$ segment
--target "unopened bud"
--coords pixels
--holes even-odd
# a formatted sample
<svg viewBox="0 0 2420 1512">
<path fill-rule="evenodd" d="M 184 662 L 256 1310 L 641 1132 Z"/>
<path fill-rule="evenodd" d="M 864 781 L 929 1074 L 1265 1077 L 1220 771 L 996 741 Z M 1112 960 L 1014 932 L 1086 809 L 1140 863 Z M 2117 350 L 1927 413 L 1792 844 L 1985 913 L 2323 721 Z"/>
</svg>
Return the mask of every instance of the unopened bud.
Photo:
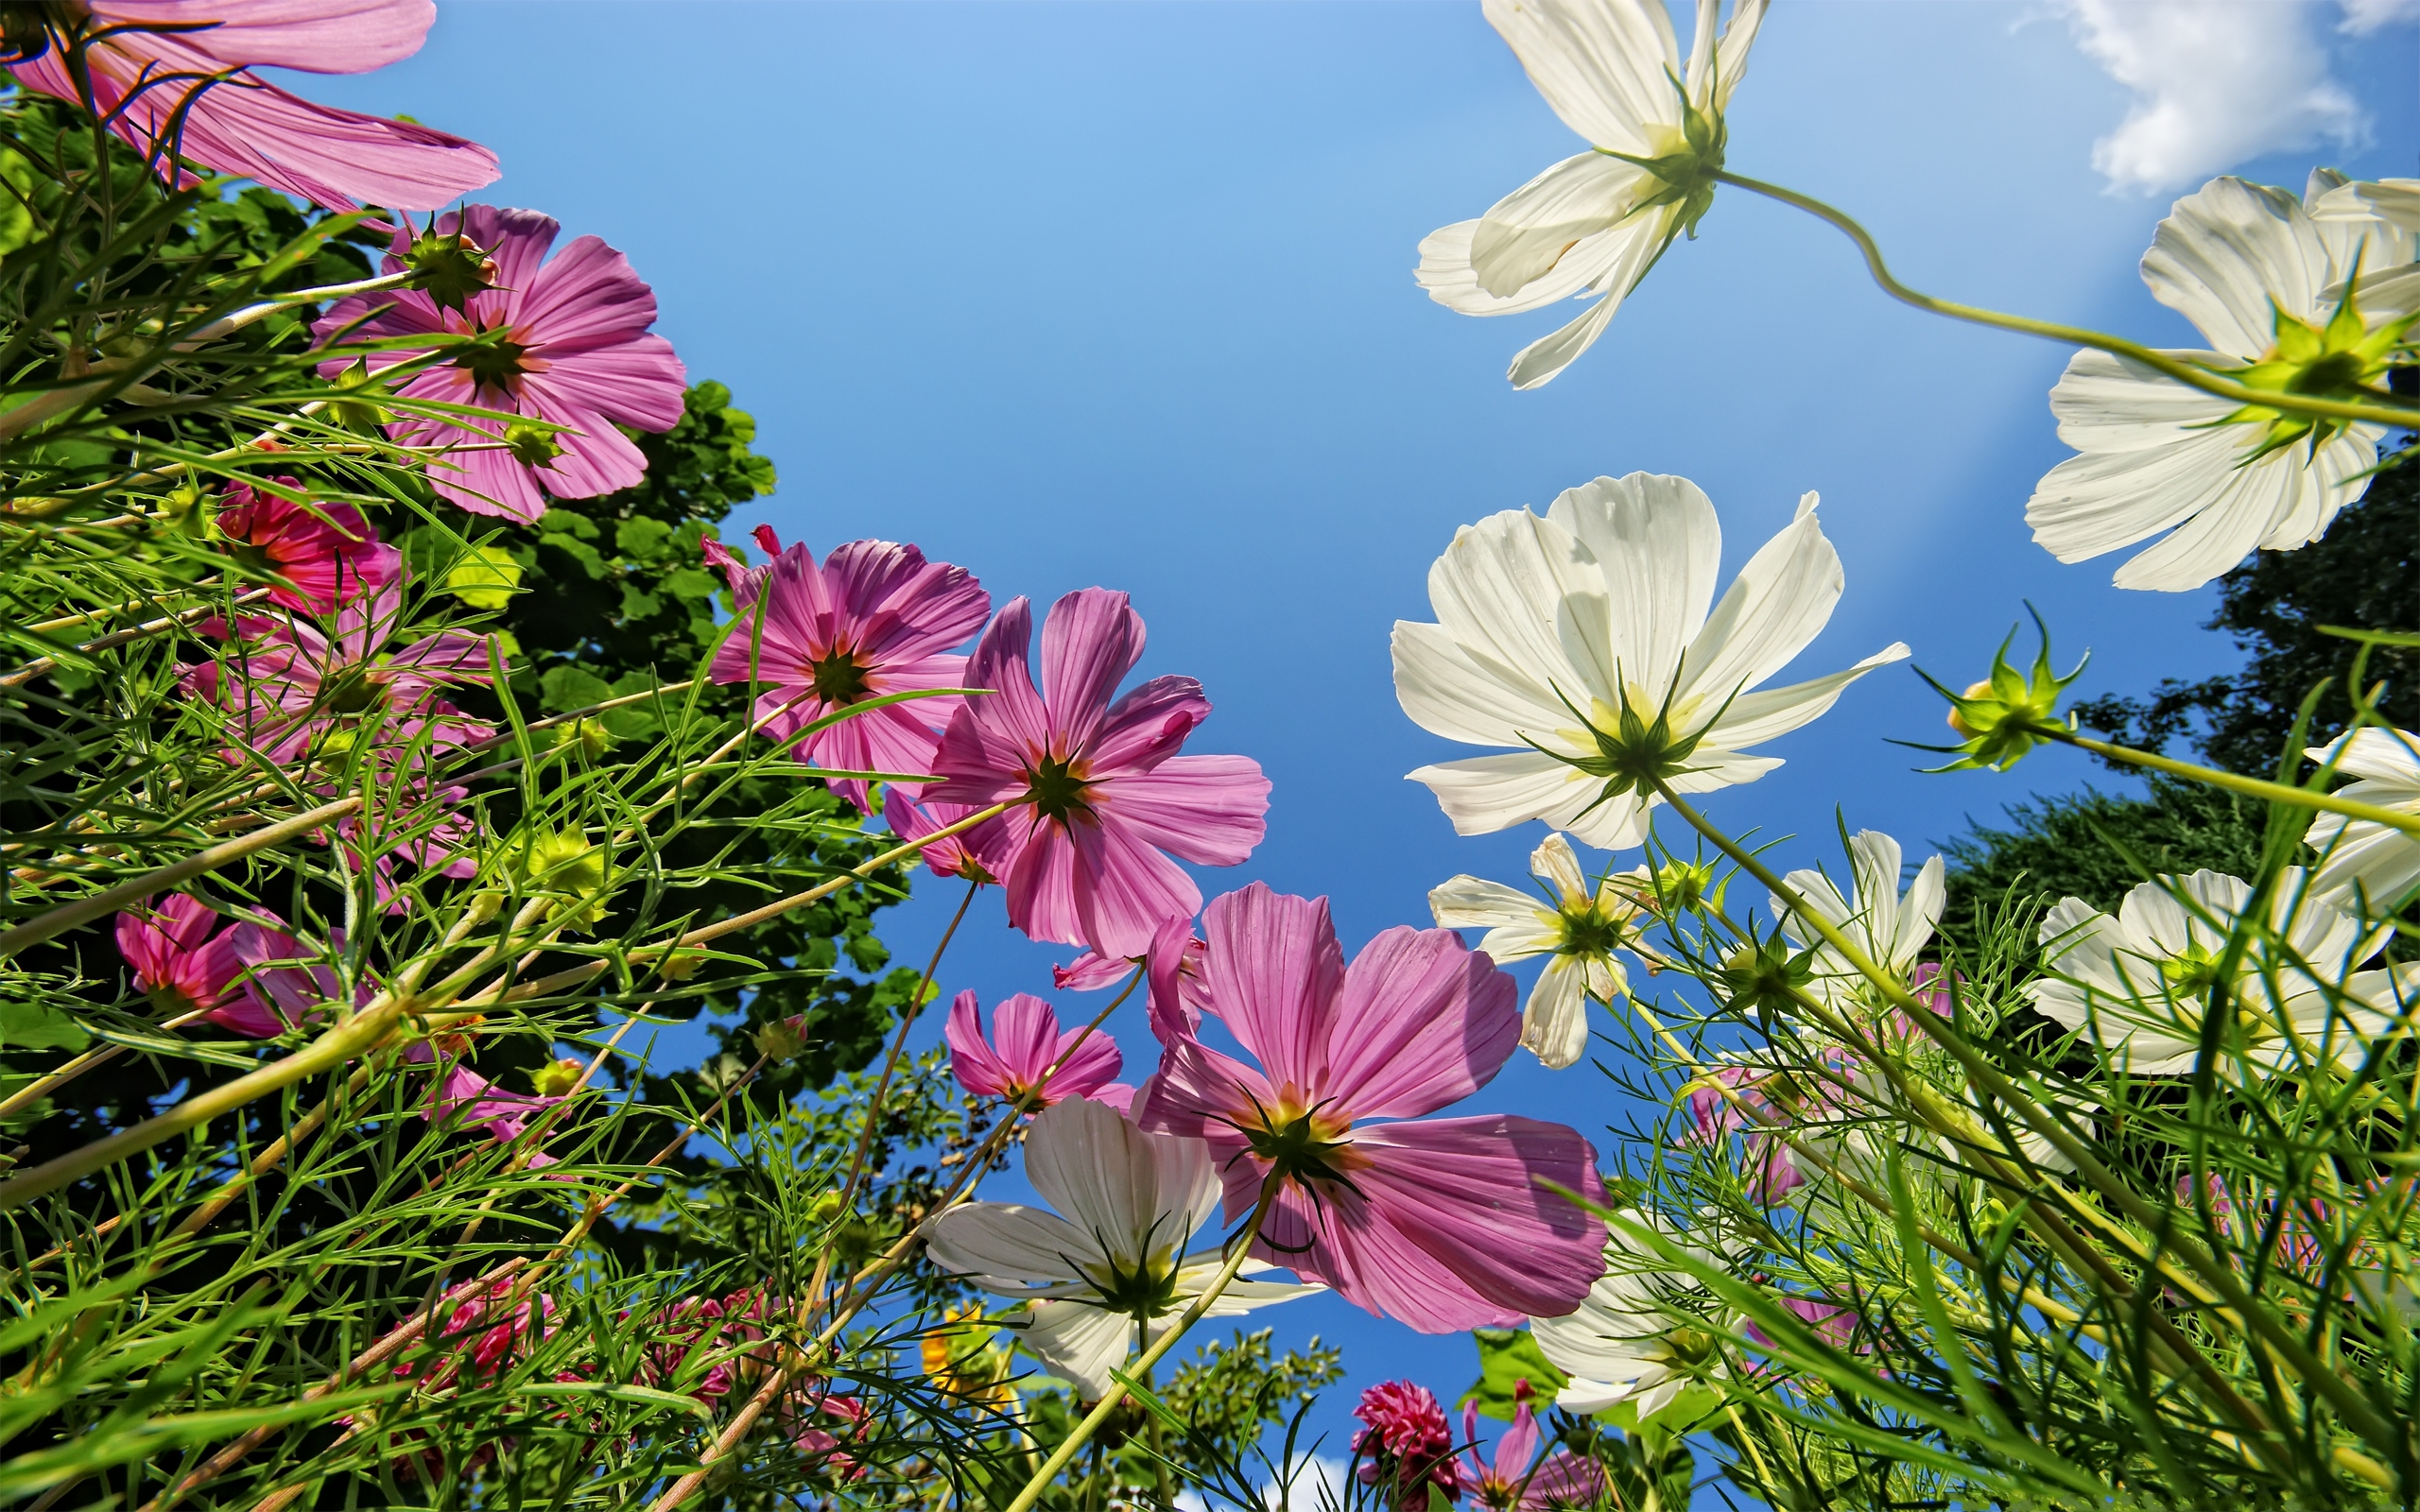
<svg viewBox="0 0 2420 1512">
<path fill-rule="evenodd" d="M 2015 634 L 2014 628 L 1996 652 L 1989 676 L 1956 695 L 1936 681 L 1932 685 L 1952 703 L 1945 722 L 1964 739 L 1955 747 L 1924 747 L 1957 752 L 1959 759 L 1934 771 L 1982 768 L 2008 769 L 2032 748 L 2069 728 L 2056 711 L 2066 688 L 2080 677 L 2089 655 L 2066 676 L 2056 674 L 2049 661 L 2049 637 L 2037 613 L 2035 621 L 2042 644 L 2031 670 L 2021 672 L 2007 661 L 2006 652 Z"/>
<path fill-rule="evenodd" d="M 514 424 L 508 427 L 502 438 L 506 446 L 515 459 L 529 467 L 544 467 L 563 455 L 564 449 L 551 431 L 526 424 Z"/>
<path fill-rule="evenodd" d="M 552 750 L 567 753 L 575 750 L 585 759 L 593 761 L 603 756 L 614 745 L 614 738 L 599 719 L 582 717 L 558 727 L 553 730 Z"/>
<path fill-rule="evenodd" d="M 452 233 L 441 234 L 432 228 L 416 238 L 404 258 L 414 276 L 413 285 L 428 295 L 441 308 L 462 311 L 469 296 L 495 287 L 496 266 L 489 255 L 465 236 Z"/>
<path fill-rule="evenodd" d="M 555 1060 L 533 1071 L 530 1077 L 535 1094 L 544 1097 L 560 1097 L 567 1094 L 581 1081 L 585 1069 L 584 1062 L 569 1057 Z"/>
<path fill-rule="evenodd" d="M 755 1046 L 761 1055 L 773 1061 L 785 1061 L 795 1058 L 805 1051 L 807 1041 L 804 1030 L 804 1015 L 765 1022 L 756 1029 L 752 1038 Z"/>
<path fill-rule="evenodd" d="M 325 401 L 322 413 L 332 423 L 357 432 L 374 431 L 387 423 L 390 418 L 389 411 L 377 401 L 389 392 L 373 380 L 365 359 L 355 361 L 338 379 L 337 395 Z"/>
</svg>

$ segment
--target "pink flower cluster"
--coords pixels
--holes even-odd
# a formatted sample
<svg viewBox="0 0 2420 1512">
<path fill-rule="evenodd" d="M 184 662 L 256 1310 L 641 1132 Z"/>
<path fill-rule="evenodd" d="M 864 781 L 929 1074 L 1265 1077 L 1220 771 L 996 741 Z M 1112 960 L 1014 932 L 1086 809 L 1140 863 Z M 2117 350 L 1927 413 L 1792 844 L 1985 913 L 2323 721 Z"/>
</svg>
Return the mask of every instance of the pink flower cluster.
<svg viewBox="0 0 2420 1512">
<path fill-rule="evenodd" d="M 1451 1500 L 1459 1499 L 1462 1486 L 1448 1422 L 1437 1398 L 1425 1387 L 1408 1381 L 1392 1381 L 1367 1387 L 1352 1415 L 1365 1425 L 1353 1438 L 1357 1479 L 1392 1496 L 1393 1505 L 1407 1512 L 1422 1512 L 1428 1504 L 1428 1490 L 1432 1486 Z"/>
<path fill-rule="evenodd" d="M 147 993 L 171 1016 L 197 1014 L 213 1024 L 247 1038 L 268 1040 L 299 1026 L 342 994 L 335 971 L 310 961 L 301 942 L 276 926 L 283 922 L 269 911 L 254 908 L 245 919 L 230 921 L 189 895 L 174 894 L 154 906 L 147 902 L 117 915 L 115 941 L 137 988 Z M 366 1000 L 367 988 L 356 993 L 356 1001 Z"/>
</svg>

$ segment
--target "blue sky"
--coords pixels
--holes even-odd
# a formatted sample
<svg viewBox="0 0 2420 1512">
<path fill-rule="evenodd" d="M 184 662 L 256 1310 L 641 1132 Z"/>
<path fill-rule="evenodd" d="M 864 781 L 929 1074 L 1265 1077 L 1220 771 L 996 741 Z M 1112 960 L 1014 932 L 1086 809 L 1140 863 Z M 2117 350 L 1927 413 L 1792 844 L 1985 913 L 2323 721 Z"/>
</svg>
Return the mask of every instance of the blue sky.
<svg viewBox="0 0 2420 1512">
<path fill-rule="evenodd" d="M 2093 647 L 2092 693 L 2230 665 L 2226 643 L 2197 628 L 2211 596 L 2122 593 L 2107 582 L 2119 558 L 2065 568 L 2031 544 L 2020 517 L 2033 480 L 2063 456 L 2044 400 L 2066 352 L 1917 315 L 1881 298 L 1837 233 L 1783 208 L 1731 193 L 1659 266 L 1596 349 L 1544 391 L 1513 393 L 1500 376 L 1511 354 L 1564 316 L 1470 320 L 1430 303 L 1411 284 L 1415 243 L 1578 148 L 1471 4 L 920 6 L 489 4 L 450 4 L 424 53 L 375 77 L 306 83 L 316 98 L 420 118 L 487 143 L 507 164 L 493 200 L 542 209 L 626 250 L 662 298 L 661 332 L 756 416 L 782 487 L 751 514 L 821 550 L 857 535 L 907 540 L 977 573 L 1001 600 L 1098 584 L 1130 591 L 1151 630 L 1143 674 L 1195 674 L 1219 707 L 1193 747 L 1255 756 L 1275 783 L 1268 841 L 1248 866 L 1202 877 L 1211 893 L 1252 880 L 1332 899 L 1348 950 L 1389 924 L 1426 921 L 1426 891 L 1458 870 L 1516 881 L 1538 830 L 1460 840 L 1406 770 L 1463 750 L 1417 730 L 1394 706 L 1386 644 L 1395 618 L 1427 618 L 1424 573 L 1460 523 L 1642 468 L 1696 478 L 1722 512 L 1729 572 L 1817 489 L 1849 583 L 1833 623 L 1790 675 L 1814 676 L 1903 639 L 1944 681 L 1970 681 L 2031 598 L 2070 655 Z M 2420 34 L 2407 25 L 2348 37 L 2332 7 L 2286 8 L 2224 79 L 2187 71 L 2156 25 L 2174 4 L 1784 0 L 1768 22 L 1731 118 L 1731 166 L 1826 198 L 1863 218 L 1910 284 L 1945 296 L 2187 346 L 2190 329 L 2144 293 L 2135 264 L 2177 190 L 2112 189 L 2094 157 L 2124 175 L 2224 167 L 2297 188 L 2315 161 L 2368 177 L 2415 171 Z M 1934 739 L 1941 707 L 1904 667 L 1870 676 L 1827 718 L 1773 747 L 1788 765 L 1707 805 L 1731 829 L 1791 834 L 1789 865 L 1827 857 L 1835 814 L 1898 834 L 1914 857 L 2009 801 L 2086 781 L 2081 762 L 2040 753 L 2011 776 L 1921 777 L 1888 737 Z M 1270 1314 L 1283 1340 L 1315 1332 L 1346 1344 L 1351 1375 L 1319 1420 L 1340 1429 L 1352 1386 L 1408 1373 L 1451 1397 L 1475 1369 L 1466 1340 L 1426 1340 L 1322 1297 Z M 944 992 L 1045 990 L 1059 950 L 1012 936 L 992 900 L 942 969 Z M 1524 1054 L 1475 1103 L 1602 1128 L 1611 1093 L 1596 1072 L 1545 1073 Z M 957 898 L 937 886 L 885 924 L 899 959 L 921 961 Z M 1111 1025 L 1138 1060 L 1150 1040 L 1132 1008 Z M 2310 148 L 2232 160 L 2308 131 L 2339 133 Z"/>
</svg>

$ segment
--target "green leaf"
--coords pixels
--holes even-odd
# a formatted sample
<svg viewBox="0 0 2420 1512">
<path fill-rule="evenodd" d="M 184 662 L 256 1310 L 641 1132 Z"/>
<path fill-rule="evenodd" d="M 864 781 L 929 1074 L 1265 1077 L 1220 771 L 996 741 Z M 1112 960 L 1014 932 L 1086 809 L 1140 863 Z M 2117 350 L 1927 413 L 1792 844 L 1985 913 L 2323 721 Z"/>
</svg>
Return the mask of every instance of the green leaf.
<svg viewBox="0 0 2420 1512">
<path fill-rule="evenodd" d="M 454 559 L 443 579 L 443 591 L 471 607 L 482 609 L 502 609 L 508 605 L 522 577 L 522 567 L 508 551 L 489 546 L 472 546 Z"/>
<path fill-rule="evenodd" d="M 0 1002 L 0 1048 L 17 1050 L 48 1049 L 81 1051 L 90 1041 L 90 1034 L 70 1016 L 42 1005 L 14 1002 Z"/>
<path fill-rule="evenodd" d="M 1460 1400 L 1457 1405 L 1476 1402 L 1480 1415 L 1508 1422 L 1515 1416 L 1517 1387 L 1526 1380 L 1536 1399 L 1549 1401 L 1568 1378 L 1545 1356 L 1531 1333 L 1525 1330 L 1483 1328 L 1473 1331 L 1481 1362 L 1481 1377 Z"/>
<path fill-rule="evenodd" d="M 569 664 L 559 664 L 547 668 L 541 678 L 542 708 L 549 713 L 560 713 L 607 701 L 616 696 L 613 686 L 585 668 Z"/>
</svg>

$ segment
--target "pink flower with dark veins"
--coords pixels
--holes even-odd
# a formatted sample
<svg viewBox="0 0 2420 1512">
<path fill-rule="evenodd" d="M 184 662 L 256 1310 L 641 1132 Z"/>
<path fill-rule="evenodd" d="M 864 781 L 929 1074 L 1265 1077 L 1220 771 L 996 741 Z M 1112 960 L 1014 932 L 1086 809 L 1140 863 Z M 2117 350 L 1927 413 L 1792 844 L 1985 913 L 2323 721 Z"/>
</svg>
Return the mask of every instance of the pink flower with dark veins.
<svg viewBox="0 0 2420 1512">
<path fill-rule="evenodd" d="M 952 1052 L 952 1073 L 960 1085 L 977 1095 L 1002 1098 L 1025 1112 L 1035 1112 L 1072 1096 L 1089 1098 L 1126 1111 L 1134 1089 L 1112 1081 L 1122 1066 L 1122 1055 L 1112 1037 L 1101 1031 L 1061 1030 L 1055 1009 L 1044 1001 L 1023 993 L 1011 995 L 994 1009 L 991 1035 L 986 1035 L 977 993 L 969 988 L 956 997 L 944 1026 L 944 1038 Z M 1067 1061 L 1044 1084 L 1044 1076 L 1063 1056 Z"/>
<path fill-rule="evenodd" d="M 1515 1417 L 1497 1442 L 1492 1463 L 1480 1459 L 1477 1450 L 1478 1414 L 1476 1402 L 1465 1402 L 1462 1417 L 1463 1438 L 1466 1445 L 1463 1481 L 1476 1503 L 1495 1512 L 1543 1512 L 1596 1506 L 1605 1487 L 1602 1472 L 1595 1462 L 1558 1447 L 1540 1460 L 1537 1453 L 1544 1438 L 1535 1421 L 1530 1384 L 1524 1379 L 1515 1385 Z"/>
<path fill-rule="evenodd" d="M 400 382 L 397 395 L 481 408 L 569 427 L 551 436 L 502 421 L 404 416 L 387 427 L 390 438 L 411 446 L 457 448 L 428 462 L 428 479 L 439 495 L 470 511 L 534 523 L 546 511 L 546 498 L 586 498 L 631 487 L 646 474 L 645 457 L 616 425 L 662 433 L 683 417 L 685 370 L 667 340 L 648 331 L 658 314 L 655 296 L 620 253 L 594 235 L 578 237 L 547 262 L 560 224 L 538 212 L 475 205 L 438 217 L 435 234 L 466 238 L 490 255 L 496 286 L 469 295 L 458 308 L 441 307 L 430 294 L 412 289 L 354 296 L 336 303 L 314 326 L 315 338 L 327 342 L 360 321 L 345 339 L 398 343 L 364 357 L 372 374 L 432 350 L 411 338 L 445 335 L 485 336 Z M 383 270 L 403 272 L 413 237 L 399 231 Z M 338 379 L 354 359 L 347 355 L 321 365 L 322 377 Z"/>
<path fill-rule="evenodd" d="M 980 807 L 1011 800 L 1010 829 L 1017 849 L 1005 884 L 1011 922 L 1030 937 L 1090 947 L 1111 956 L 1141 957 L 1165 919 L 1198 912 L 1201 891 L 1168 853 L 1204 865 L 1239 865 L 1263 838 L 1270 783 L 1255 762 L 1244 757 L 1177 754 L 1211 708 L 1195 679 L 1155 677 L 1116 698 L 1115 691 L 1144 653 L 1145 627 L 1123 593 L 1095 588 L 1068 593 L 1051 608 L 1042 634 L 1040 688 L 1028 663 L 1031 606 L 1022 597 L 1004 608 L 978 642 L 968 669 L 968 687 L 993 690 L 964 701 L 942 737 L 934 769 L 944 780 L 922 795 L 932 800 Z"/>
<path fill-rule="evenodd" d="M 279 89 L 249 70 L 259 65 L 326 74 L 358 74 L 417 53 L 435 16 L 434 0 L 84 0 L 62 6 L 10 6 L 4 60 L 19 85 L 74 102 L 82 96 L 65 55 L 80 35 L 93 94 L 88 104 L 114 135 L 150 157 L 161 178 L 182 185 L 196 181 L 173 162 L 179 158 L 343 212 L 370 203 L 403 210 L 433 210 L 497 179 L 495 155 L 476 144 L 426 127 L 321 106 Z"/>
<path fill-rule="evenodd" d="M 967 657 L 951 651 L 976 633 L 991 610 L 990 596 L 964 568 L 927 560 L 915 546 L 868 539 L 841 544 L 820 566 L 803 543 L 783 550 L 768 526 L 757 533 L 774 559 L 764 569 L 750 570 L 722 554 L 740 611 L 737 623 L 716 652 L 710 674 L 715 682 L 756 684 L 755 716 L 775 740 L 789 740 L 806 726 L 872 697 L 963 686 Z M 941 730 L 963 699 L 944 695 L 871 708 L 797 739 L 799 760 L 823 768 L 918 778 L 931 774 Z M 866 779 L 833 779 L 829 784 L 863 813 L 873 813 Z"/>
<path fill-rule="evenodd" d="M 1593 1148 L 1574 1129 L 1506 1114 L 1426 1118 L 1490 1083 L 1517 1044 L 1522 1025 L 1512 979 L 1449 930 L 1388 929 L 1346 966 L 1323 901 L 1283 896 L 1257 882 L 1212 902 L 1203 914 L 1207 1008 L 1260 1064 L 1254 1068 L 1154 1021 L 1167 1047 L 1159 1070 L 1136 1100 L 1142 1127 L 1206 1141 L 1223 1176 L 1227 1220 L 1250 1213 L 1270 1178 L 1280 1186 L 1253 1254 L 1330 1286 L 1359 1306 L 1429 1333 L 1571 1314 L 1604 1269 L 1604 1225 L 1558 1191 L 1597 1193 Z"/>
<path fill-rule="evenodd" d="M 269 601 L 289 609 L 317 613 L 330 613 L 366 592 L 398 581 L 402 574 L 400 552 L 381 541 L 354 505 L 337 501 L 303 503 L 241 481 L 231 481 L 223 489 L 215 524 L 233 556 L 254 572 L 284 580 L 270 589 Z M 280 475 L 265 481 L 298 494 L 302 487 L 295 478 Z"/>
<path fill-rule="evenodd" d="M 996 884 L 1007 868 L 1012 850 L 1004 816 L 995 816 L 950 837 L 928 843 L 919 853 L 927 868 L 937 876 L 960 878 L 980 885 Z M 962 805 L 916 801 L 912 790 L 892 783 L 885 789 L 883 814 L 892 832 L 902 842 L 923 839 L 981 811 Z"/>
<path fill-rule="evenodd" d="M 143 905 L 118 913 L 115 928 L 116 944 L 139 988 L 151 994 L 173 1015 L 199 1010 L 215 1014 L 233 991 L 246 966 L 236 953 L 233 928 L 213 933 L 223 918 L 195 898 L 178 892 L 154 906 Z"/>
</svg>

